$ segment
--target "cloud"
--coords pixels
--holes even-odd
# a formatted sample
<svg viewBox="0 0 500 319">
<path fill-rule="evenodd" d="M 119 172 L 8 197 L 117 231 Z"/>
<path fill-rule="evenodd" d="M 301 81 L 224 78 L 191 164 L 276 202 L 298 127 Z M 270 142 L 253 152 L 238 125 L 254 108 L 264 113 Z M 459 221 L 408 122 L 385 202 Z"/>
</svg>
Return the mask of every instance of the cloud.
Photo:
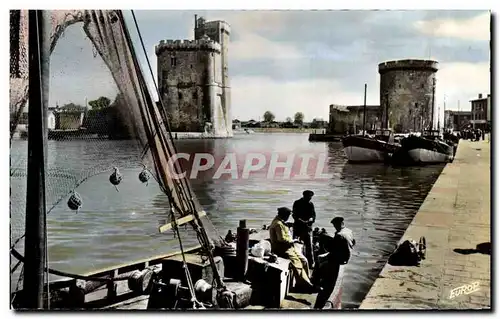
<svg viewBox="0 0 500 319">
<path fill-rule="evenodd" d="M 437 104 L 443 104 L 444 94 L 448 100 L 446 109 L 458 109 L 458 100 L 460 100 L 462 111 L 470 107 L 469 99 L 477 97 L 478 93 L 490 93 L 490 66 L 489 62 L 484 62 L 480 63 L 452 63 L 442 64 L 436 76 L 437 80 L 436 95 Z"/>
<path fill-rule="evenodd" d="M 274 112 L 277 118 L 282 120 L 298 111 L 303 111 L 309 120 L 315 117 L 328 118 L 328 104 L 363 104 L 363 84 L 368 82 L 368 104 L 378 104 L 379 76 L 377 67 L 380 62 L 388 60 L 414 58 L 427 59 L 431 56 L 440 62 L 436 102 L 441 104 L 444 94 L 448 95 L 449 109 L 460 99 L 464 108 L 470 98 L 489 91 L 489 13 L 485 11 L 199 11 L 135 11 L 148 55 L 156 78 L 156 58 L 153 47 L 162 39 L 184 39 L 193 37 L 194 15 L 204 16 L 207 20 L 225 20 L 231 25 L 231 41 L 229 47 L 229 69 L 232 91 L 232 113 L 241 120 L 259 117 L 267 110 Z M 100 71 L 103 67 L 94 59 L 88 46 L 81 43 L 83 35 L 68 28 L 65 40 L 52 58 L 53 91 L 51 101 L 83 101 L 85 97 L 92 98 L 115 93 L 106 93 L 105 86 L 98 83 L 108 83 L 109 76 Z M 149 86 L 153 88 L 151 78 L 133 22 L 128 14 L 127 22 Z"/>
<path fill-rule="evenodd" d="M 222 20 L 228 22 L 231 27 L 230 59 L 242 61 L 257 59 L 301 59 L 304 55 L 298 46 L 292 43 L 281 41 L 274 41 L 269 38 L 280 33 L 287 28 L 287 16 L 286 12 L 280 11 L 224 11 L 208 12 L 204 17 L 207 21 Z"/>
<path fill-rule="evenodd" d="M 298 47 L 284 43 L 274 42 L 267 39 L 254 33 L 241 33 L 239 40 L 230 44 L 230 59 L 240 60 L 259 59 L 275 59 L 279 58 L 280 60 L 299 59 L 304 57 L 304 54 L 300 51 Z"/>
<path fill-rule="evenodd" d="M 491 39 L 490 28 L 491 13 L 487 12 L 486 13 L 464 20 L 451 19 L 451 18 L 429 20 L 425 21 L 417 21 L 414 26 L 418 30 L 427 35 L 438 37 L 446 37 L 470 40 L 482 40 L 487 41 Z"/>
</svg>

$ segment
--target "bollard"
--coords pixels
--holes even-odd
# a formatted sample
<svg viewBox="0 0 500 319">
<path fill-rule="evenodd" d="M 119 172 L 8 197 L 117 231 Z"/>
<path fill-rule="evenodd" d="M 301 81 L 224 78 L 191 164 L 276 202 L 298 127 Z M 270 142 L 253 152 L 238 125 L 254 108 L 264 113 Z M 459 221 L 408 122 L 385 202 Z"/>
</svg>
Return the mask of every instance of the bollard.
<svg viewBox="0 0 500 319">
<path fill-rule="evenodd" d="M 238 226 L 237 230 L 237 234 L 236 257 L 236 277 L 241 280 L 245 278 L 248 266 L 249 248 L 249 230 L 246 226 L 246 220 L 240 220 L 239 228 Z"/>
</svg>

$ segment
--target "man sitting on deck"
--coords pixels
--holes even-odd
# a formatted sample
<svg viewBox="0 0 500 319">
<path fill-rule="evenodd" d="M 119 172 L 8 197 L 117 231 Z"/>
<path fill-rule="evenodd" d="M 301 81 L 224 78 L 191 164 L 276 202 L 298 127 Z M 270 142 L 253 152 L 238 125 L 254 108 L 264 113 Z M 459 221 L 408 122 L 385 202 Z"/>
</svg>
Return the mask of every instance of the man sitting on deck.
<svg viewBox="0 0 500 319">
<path fill-rule="evenodd" d="M 348 263 L 351 255 L 351 251 L 356 243 L 352 231 L 345 227 L 343 217 L 334 217 L 331 221 L 336 230 L 334 237 L 332 237 L 325 233 L 321 234 L 320 241 L 320 245 L 323 250 L 327 252 L 326 256 L 320 262 L 319 259 L 313 275 L 313 282 L 320 285 L 323 289 L 318 295 L 314 307 L 316 309 L 322 309 L 330 298 L 330 296 L 334 290 L 340 268 L 340 266 Z"/>
<path fill-rule="evenodd" d="M 309 279 L 309 271 L 306 258 L 296 251 L 294 244 L 294 241 L 291 236 L 289 229 L 286 224 L 286 222 L 289 218 L 291 214 L 291 210 L 286 207 L 278 208 L 278 213 L 272 222 L 269 229 L 270 235 L 271 251 L 280 257 L 290 260 L 293 271 L 297 279 L 304 285 L 306 289 L 315 290 L 314 286 Z"/>
</svg>

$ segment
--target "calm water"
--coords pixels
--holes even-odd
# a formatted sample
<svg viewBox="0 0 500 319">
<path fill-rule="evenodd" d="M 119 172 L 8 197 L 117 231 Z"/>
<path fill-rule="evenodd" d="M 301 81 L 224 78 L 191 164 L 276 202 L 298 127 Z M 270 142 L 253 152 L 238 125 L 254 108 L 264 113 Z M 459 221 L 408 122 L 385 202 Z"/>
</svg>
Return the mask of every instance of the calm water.
<svg viewBox="0 0 500 319">
<path fill-rule="evenodd" d="M 357 307 L 371 286 L 393 248 L 402 235 L 441 171 L 443 166 L 432 166 L 420 168 L 393 168 L 382 165 L 347 165 L 340 143 L 308 143 L 307 134 L 253 134 L 236 136 L 228 140 L 180 140 L 176 143 L 179 152 L 205 152 L 215 155 L 217 165 L 227 152 L 236 154 L 238 166 L 242 166 L 246 154 L 252 152 L 289 154 L 310 153 L 317 157 L 324 153 L 327 157 L 324 172 L 331 174 L 330 178 L 300 180 L 266 179 L 267 166 L 245 179 L 211 179 L 217 167 L 192 180 L 193 188 L 215 227 L 222 235 L 229 229 L 236 229 L 239 219 L 247 219 L 250 227 L 260 228 L 271 221 L 280 206 L 291 206 L 304 189 L 311 189 L 317 194 L 313 199 L 317 213 L 317 226 L 333 231 L 329 221 L 335 216 L 344 216 L 347 225 L 356 235 L 357 243 L 344 280 L 343 304 L 347 307 Z M 137 176 L 141 169 L 138 165 L 136 144 L 128 141 L 67 141 L 59 142 L 49 141 L 49 171 L 51 175 L 47 182 L 49 210 L 58 199 L 63 198 L 49 213 L 49 259 L 51 267 L 61 270 L 82 273 L 158 255 L 178 249 L 178 241 L 170 234 L 158 234 L 157 227 L 166 220 L 167 200 L 152 179 L 147 185 L 139 182 Z M 20 177 L 12 177 L 11 182 L 11 239 L 15 240 L 22 233 L 24 221 L 25 181 Z M 11 166 L 17 169 L 15 176 L 22 176 L 26 163 L 26 141 L 14 141 L 12 147 Z M 76 189 L 83 199 L 82 209 L 76 213 L 68 209 L 66 204 L 71 186 L 88 175 L 92 175 Z M 108 181 L 110 172 L 96 174 L 115 165 L 119 167 L 124 178 L 117 191 Z M 192 236 L 185 236 L 182 241 L 188 244 L 194 243 Z M 22 241 L 16 247 L 22 254 L 24 250 Z M 17 281 L 13 279 L 12 288 L 16 286 Z"/>
</svg>

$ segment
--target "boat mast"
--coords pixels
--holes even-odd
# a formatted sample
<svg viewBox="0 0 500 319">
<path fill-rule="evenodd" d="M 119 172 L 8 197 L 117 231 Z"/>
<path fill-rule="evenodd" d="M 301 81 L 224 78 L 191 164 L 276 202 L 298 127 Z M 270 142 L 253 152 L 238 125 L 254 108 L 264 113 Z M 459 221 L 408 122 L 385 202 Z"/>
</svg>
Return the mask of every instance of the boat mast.
<svg viewBox="0 0 500 319">
<path fill-rule="evenodd" d="M 433 130 L 434 128 L 434 118 L 435 100 L 435 87 L 436 83 L 435 82 L 435 78 L 433 78 L 432 94 L 431 109 L 431 117 L 430 130 Z"/>
<path fill-rule="evenodd" d="M 47 140 L 47 129 L 48 79 L 50 47 L 50 37 L 45 33 L 50 30 L 44 25 L 43 10 L 29 10 L 28 26 L 29 79 L 29 97 L 28 120 L 29 129 L 28 138 L 28 153 L 27 184 L 25 238 L 25 256 L 23 286 L 23 308 L 32 309 L 44 309 L 43 296 L 46 255 L 46 216 L 45 193 L 45 176 Z"/>
<path fill-rule="evenodd" d="M 367 90 L 367 85 L 365 82 L 364 91 L 364 103 L 363 126 L 363 136 L 365 136 L 366 128 L 366 108 Z"/>
<path fill-rule="evenodd" d="M 437 117 L 438 115 L 437 128 L 438 132 L 440 129 L 440 108 L 438 105 L 438 114 Z"/>
<path fill-rule="evenodd" d="M 446 116 L 446 95 L 444 95 L 443 104 L 443 128 L 446 129 L 447 129 Z"/>
</svg>

